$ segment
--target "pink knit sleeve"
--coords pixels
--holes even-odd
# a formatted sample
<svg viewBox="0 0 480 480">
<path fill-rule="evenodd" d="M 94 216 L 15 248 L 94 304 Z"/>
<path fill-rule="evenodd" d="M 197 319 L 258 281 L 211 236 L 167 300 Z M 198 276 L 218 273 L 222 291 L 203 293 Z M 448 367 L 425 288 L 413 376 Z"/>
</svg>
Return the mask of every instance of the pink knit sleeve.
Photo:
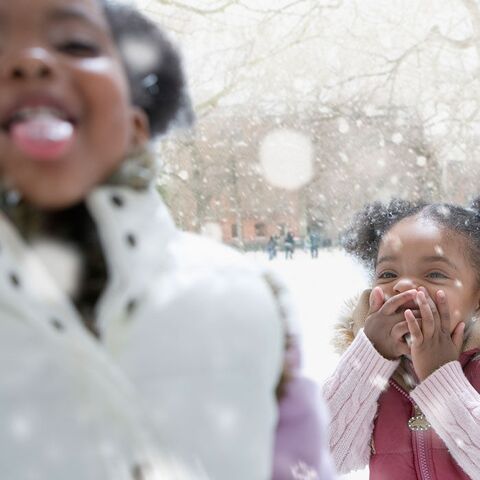
<svg viewBox="0 0 480 480">
<path fill-rule="evenodd" d="M 445 443 L 454 459 L 469 476 L 476 479 L 480 478 L 480 395 L 473 387 L 465 376 L 460 363 L 457 360 L 444 365 L 428 377 L 411 392 L 411 396 L 420 408 L 432 426 Z"/>
<path fill-rule="evenodd" d="M 330 414 L 330 446 L 337 471 L 343 473 L 362 468 L 368 463 L 370 455 L 370 441 L 373 428 L 373 421 L 376 413 L 378 398 L 387 385 L 389 379 L 397 367 L 399 362 L 387 360 L 381 356 L 373 346 L 362 329 L 350 346 L 342 356 L 334 373 L 327 381 L 324 386 L 324 395 Z"/>
</svg>

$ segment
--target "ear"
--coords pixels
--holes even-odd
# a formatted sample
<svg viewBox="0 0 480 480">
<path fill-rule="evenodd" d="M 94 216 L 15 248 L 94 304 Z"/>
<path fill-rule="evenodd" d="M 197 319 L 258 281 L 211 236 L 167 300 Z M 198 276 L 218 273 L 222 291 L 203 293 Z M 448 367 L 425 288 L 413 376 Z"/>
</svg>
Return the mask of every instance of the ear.
<svg viewBox="0 0 480 480">
<path fill-rule="evenodd" d="M 480 312 L 480 289 L 478 289 L 478 290 L 475 297 L 475 307 L 474 314 L 479 314 Z"/>
<path fill-rule="evenodd" d="M 132 106 L 131 111 L 132 136 L 131 141 L 131 149 L 137 149 L 145 145 L 149 141 L 150 137 L 150 128 L 148 118 L 146 114 L 143 110 L 136 106 Z"/>
</svg>

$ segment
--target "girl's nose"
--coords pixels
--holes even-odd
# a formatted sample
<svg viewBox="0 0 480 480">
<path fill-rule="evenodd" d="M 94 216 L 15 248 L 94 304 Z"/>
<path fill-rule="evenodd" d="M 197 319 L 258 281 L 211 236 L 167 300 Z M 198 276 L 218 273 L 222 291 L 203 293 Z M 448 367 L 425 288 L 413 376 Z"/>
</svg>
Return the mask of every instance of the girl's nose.
<svg viewBox="0 0 480 480">
<path fill-rule="evenodd" d="M 396 293 L 401 293 L 408 290 L 412 289 L 416 289 L 418 286 L 414 280 L 409 278 L 400 278 L 395 284 L 393 288 Z"/>
<path fill-rule="evenodd" d="M 43 79 L 52 76 L 53 70 L 49 56 L 49 55 L 43 48 L 32 48 L 27 50 L 10 55 L 10 58 L 3 59 L 0 69 L 3 78 L 14 80 Z"/>
</svg>

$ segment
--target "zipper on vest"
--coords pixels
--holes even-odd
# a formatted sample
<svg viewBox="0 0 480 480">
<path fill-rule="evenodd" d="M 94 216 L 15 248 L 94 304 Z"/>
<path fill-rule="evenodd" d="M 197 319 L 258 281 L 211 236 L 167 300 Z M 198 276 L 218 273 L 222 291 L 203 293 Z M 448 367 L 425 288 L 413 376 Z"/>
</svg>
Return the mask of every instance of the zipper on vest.
<svg viewBox="0 0 480 480">
<path fill-rule="evenodd" d="M 432 480 L 429 469 L 428 465 L 426 448 L 425 443 L 425 436 L 426 432 L 420 430 L 418 431 L 412 431 L 412 434 L 416 437 L 415 447 L 418 456 L 421 476 L 421 480 Z M 408 394 L 408 393 L 401 388 L 393 379 L 388 382 L 401 394 L 410 401 L 415 410 L 416 405 L 412 398 Z"/>
<path fill-rule="evenodd" d="M 420 469 L 422 477 L 422 480 L 431 480 L 430 472 L 429 472 L 426 452 L 425 443 L 425 432 L 421 431 L 413 432 L 417 437 L 417 441 L 419 457 Z"/>
</svg>

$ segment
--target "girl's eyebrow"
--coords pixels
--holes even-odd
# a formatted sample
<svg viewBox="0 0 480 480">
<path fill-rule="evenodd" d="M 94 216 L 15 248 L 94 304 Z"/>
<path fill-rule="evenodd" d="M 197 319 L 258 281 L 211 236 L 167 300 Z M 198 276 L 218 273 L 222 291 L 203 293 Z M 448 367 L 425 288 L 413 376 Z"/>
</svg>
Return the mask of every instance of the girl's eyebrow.
<svg viewBox="0 0 480 480">
<path fill-rule="evenodd" d="M 376 264 L 377 265 L 386 262 L 394 261 L 398 259 L 398 257 L 394 255 L 388 255 L 380 257 L 377 261 Z"/>
<path fill-rule="evenodd" d="M 422 263 L 437 262 L 442 262 L 457 270 L 457 266 L 447 258 L 443 256 L 437 255 L 430 256 L 426 256 L 421 258 Z M 381 257 L 380 257 L 376 263 L 377 266 L 382 263 L 387 262 L 393 262 L 399 259 L 394 255 L 386 255 Z"/>
<path fill-rule="evenodd" d="M 447 258 L 444 256 L 437 255 L 433 255 L 431 256 L 427 256 L 422 258 L 422 261 L 426 263 L 431 262 L 442 262 L 446 264 L 455 269 L 457 269 L 457 266 Z"/>
<path fill-rule="evenodd" d="M 58 8 L 55 8 L 50 11 L 47 16 L 47 20 L 52 23 L 54 22 L 73 21 L 79 21 L 88 25 L 96 29 L 104 30 L 105 26 L 103 23 L 93 16 L 89 14 L 82 9 L 73 7 L 62 7 Z"/>
</svg>

